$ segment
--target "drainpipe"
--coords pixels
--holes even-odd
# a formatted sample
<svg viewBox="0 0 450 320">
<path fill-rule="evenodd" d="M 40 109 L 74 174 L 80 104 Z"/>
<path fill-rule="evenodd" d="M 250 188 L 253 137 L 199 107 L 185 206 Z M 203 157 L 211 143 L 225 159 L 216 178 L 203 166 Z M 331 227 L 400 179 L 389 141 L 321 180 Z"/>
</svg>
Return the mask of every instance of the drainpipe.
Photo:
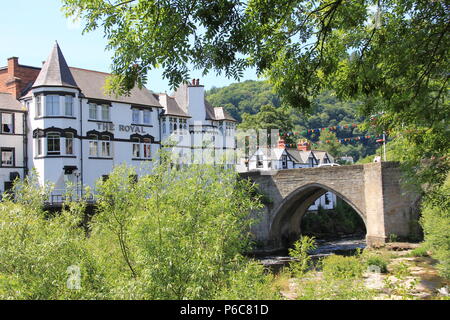
<svg viewBox="0 0 450 320">
<path fill-rule="evenodd" d="M 24 171 L 24 175 L 23 179 L 28 173 L 28 148 L 27 150 L 28 144 L 28 137 L 27 120 L 28 112 L 26 111 L 22 114 L 23 120 L 22 118 L 23 124 L 23 129 L 22 127 L 23 132 L 22 132 L 24 137 L 23 140 L 23 161 Z"/>
<path fill-rule="evenodd" d="M 83 177 L 84 173 L 83 166 L 83 138 L 82 140 L 83 132 L 83 126 L 82 119 L 83 121 L 82 102 L 82 98 L 79 97 L 79 106 L 80 126 L 80 133 L 79 137 L 80 145 L 80 190 L 80 196 L 83 197 L 83 191 L 84 181 Z"/>
</svg>

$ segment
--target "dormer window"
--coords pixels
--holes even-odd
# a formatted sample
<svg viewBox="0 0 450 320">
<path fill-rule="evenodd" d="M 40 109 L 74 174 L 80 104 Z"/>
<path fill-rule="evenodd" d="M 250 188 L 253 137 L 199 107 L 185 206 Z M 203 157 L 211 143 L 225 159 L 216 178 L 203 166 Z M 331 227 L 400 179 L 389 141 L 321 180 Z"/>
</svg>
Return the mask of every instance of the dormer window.
<svg viewBox="0 0 450 320">
<path fill-rule="evenodd" d="M 60 97 L 57 95 L 48 95 L 46 96 L 45 97 L 45 102 L 46 116 L 58 116 L 60 113 L 59 106 L 60 108 L 59 103 Z"/>
</svg>

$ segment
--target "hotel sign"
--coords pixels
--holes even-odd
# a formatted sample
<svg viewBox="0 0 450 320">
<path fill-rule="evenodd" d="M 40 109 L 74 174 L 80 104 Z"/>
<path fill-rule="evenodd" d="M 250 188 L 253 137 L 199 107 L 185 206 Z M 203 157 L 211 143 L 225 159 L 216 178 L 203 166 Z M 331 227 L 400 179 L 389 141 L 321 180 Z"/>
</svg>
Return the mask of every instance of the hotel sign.
<svg viewBox="0 0 450 320">
<path fill-rule="evenodd" d="M 146 133 L 144 126 L 134 125 L 123 125 L 119 124 L 118 127 L 118 131 L 124 132 L 141 133 Z M 98 130 L 113 132 L 114 132 L 116 128 L 115 124 L 111 123 L 97 123 L 98 127 Z"/>
</svg>

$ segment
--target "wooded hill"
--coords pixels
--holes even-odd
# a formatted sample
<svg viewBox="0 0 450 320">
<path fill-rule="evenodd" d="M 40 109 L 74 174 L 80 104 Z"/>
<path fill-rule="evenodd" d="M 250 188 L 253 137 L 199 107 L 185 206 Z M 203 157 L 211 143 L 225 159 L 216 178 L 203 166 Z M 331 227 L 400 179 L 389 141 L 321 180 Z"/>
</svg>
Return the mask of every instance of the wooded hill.
<svg viewBox="0 0 450 320">
<path fill-rule="evenodd" d="M 324 92 L 313 101 L 311 110 L 308 114 L 302 113 L 296 109 L 285 107 L 270 85 L 267 81 L 257 81 L 249 80 L 239 83 L 235 83 L 222 88 L 213 88 L 207 91 L 207 100 L 215 106 L 222 106 L 240 123 L 240 128 L 278 128 L 283 131 L 297 134 L 288 136 L 288 142 L 295 143 L 298 138 L 304 137 L 315 143 L 315 148 L 329 151 L 334 156 L 352 156 L 355 161 L 373 154 L 379 145 L 374 138 L 344 141 L 336 141 L 343 139 L 369 135 L 373 136 L 377 133 L 372 129 L 365 131 L 356 125 L 362 124 L 366 119 L 358 115 L 358 103 L 341 102 L 330 92 Z M 308 133 L 308 129 L 327 128 L 347 125 L 349 127 L 332 130 L 323 130 Z"/>
</svg>

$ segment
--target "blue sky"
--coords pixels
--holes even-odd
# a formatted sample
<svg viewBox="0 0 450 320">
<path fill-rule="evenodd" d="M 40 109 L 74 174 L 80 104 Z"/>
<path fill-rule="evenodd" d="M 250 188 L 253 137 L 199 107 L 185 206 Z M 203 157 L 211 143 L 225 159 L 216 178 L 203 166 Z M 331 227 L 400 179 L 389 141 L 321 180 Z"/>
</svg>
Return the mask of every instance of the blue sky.
<svg viewBox="0 0 450 320">
<path fill-rule="evenodd" d="M 0 16 L 0 66 L 6 66 L 8 57 L 17 56 L 20 64 L 35 66 L 42 66 L 42 60 L 46 60 L 56 39 L 70 67 L 71 66 L 106 72 L 110 71 L 112 53 L 105 51 L 106 41 L 103 37 L 101 30 L 82 35 L 80 26 L 72 23 L 65 18 L 61 10 L 61 2 L 57 0 L 16 0 L 12 1 L 2 1 Z M 200 78 L 200 82 L 208 89 L 212 87 L 222 87 L 237 81 L 213 74 L 202 77 L 200 70 L 191 73 L 191 78 Z M 156 92 L 171 92 L 167 80 L 161 78 L 162 70 L 154 70 L 149 74 L 147 87 Z M 257 79 L 254 70 L 248 70 L 241 81 L 249 79 Z"/>
</svg>

